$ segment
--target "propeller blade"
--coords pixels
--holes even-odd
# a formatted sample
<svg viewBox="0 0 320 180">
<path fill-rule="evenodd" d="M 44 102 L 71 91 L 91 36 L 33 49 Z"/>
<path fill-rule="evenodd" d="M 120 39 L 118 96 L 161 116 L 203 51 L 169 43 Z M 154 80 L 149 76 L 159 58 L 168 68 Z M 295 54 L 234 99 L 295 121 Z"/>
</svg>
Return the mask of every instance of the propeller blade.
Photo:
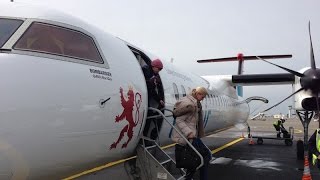
<svg viewBox="0 0 320 180">
<path fill-rule="evenodd" d="M 256 56 L 257 58 L 263 61 L 278 67 L 286 71 L 299 77 L 304 77 L 304 74 L 298 73 L 300 72 L 294 71 L 292 70 L 276 64 L 270 62 L 258 56 Z"/>
<path fill-rule="evenodd" d="M 313 47 L 311 35 L 310 22 L 309 20 L 308 28 L 309 26 L 309 31 L 310 45 L 310 56 L 311 60 L 310 58 L 311 63 L 311 67 L 312 69 L 316 69 L 316 67 L 314 55 Z"/>
<path fill-rule="evenodd" d="M 280 104 L 294 95 L 304 89 L 305 88 L 301 88 L 299 89 L 295 92 L 293 93 L 289 96 L 284 99 L 278 103 L 272 106 L 261 112 L 262 113 L 263 113 L 270 110 L 271 109 L 279 105 Z"/>
<path fill-rule="evenodd" d="M 217 62 L 234 61 L 239 61 L 239 54 L 238 56 L 232 57 L 219 58 L 211 59 L 207 59 L 197 60 L 198 63 L 202 63 Z M 292 55 L 290 54 L 286 54 L 282 55 L 260 55 L 258 56 L 264 59 L 277 59 L 288 58 L 292 58 Z M 242 54 L 241 58 L 246 61 L 249 60 L 256 60 L 258 59 L 257 56 L 243 56 Z"/>
</svg>

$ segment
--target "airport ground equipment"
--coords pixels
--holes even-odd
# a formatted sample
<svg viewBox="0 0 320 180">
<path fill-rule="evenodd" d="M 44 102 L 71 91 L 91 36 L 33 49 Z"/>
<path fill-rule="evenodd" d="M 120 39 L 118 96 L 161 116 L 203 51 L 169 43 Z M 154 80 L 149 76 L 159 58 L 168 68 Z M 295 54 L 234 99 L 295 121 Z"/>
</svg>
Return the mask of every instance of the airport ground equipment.
<svg viewBox="0 0 320 180">
<path fill-rule="evenodd" d="M 279 140 L 283 140 L 285 144 L 285 145 L 290 146 L 292 146 L 293 142 L 294 127 L 293 129 L 293 127 L 289 127 L 289 131 L 286 135 L 286 133 L 283 133 L 283 137 L 281 138 L 280 136 L 280 138 L 268 136 L 254 136 L 250 134 L 248 134 L 252 137 L 250 138 L 257 139 L 257 143 L 258 145 L 262 145 L 263 143 L 263 139 Z"/>
<path fill-rule="evenodd" d="M 141 136 L 141 143 L 137 147 L 137 157 L 136 162 L 137 172 L 139 172 L 139 176 L 141 180 L 156 180 L 160 179 L 173 180 L 183 180 L 186 173 L 184 169 L 180 168 L 176 168 L 176 164 L 175 160 L 168 155 L 165 151 L 163 151 L 157 142 L 147 137 Z M 149 109 L 158 113 L 158 117 L 163 118 L 167 123 L 171 125 L 173 129 L 177 131 L 179 134 L 196 153 L 200 158 L 201 162 L 197 169 L 199 169 L 203 164 L 203 158 L 201 155 L 188 140 L 184 137 L 182 133 L 177 129 L 168 121 L 166 117 L 160 110 L 153 108 L 149 107 Z M 148 118 L 157 118 L 153 116 Z"/>
</svg>

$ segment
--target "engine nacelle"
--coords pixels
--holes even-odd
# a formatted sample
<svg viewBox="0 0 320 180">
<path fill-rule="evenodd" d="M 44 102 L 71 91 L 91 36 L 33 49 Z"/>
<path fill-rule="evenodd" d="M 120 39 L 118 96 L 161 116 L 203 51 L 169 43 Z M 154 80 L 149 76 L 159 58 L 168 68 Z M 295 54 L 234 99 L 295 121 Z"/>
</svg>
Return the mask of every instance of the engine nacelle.
<svg viewBox="0 0 320 180">
<path fill-rule="evenodd" d="M 297 110 L 302 111 L 306 110 L 311 111 L 317 110 L 317 108 L 316 97 L 313 96 L 311 90 L 303 90 L 298 93 L 294 95 L 294 109 Z M 300 77 L 296 76 L 295 77 L 295 82 L 293 86 L 293 93 L 301 88 Z M 308 67 L 300 70 L 299 72 L 303 74 L 303 73 L 309 69 L 311 68 L 309 67 Z M 319 101 L 320 103 L 320 98 Z"/>
</svg>

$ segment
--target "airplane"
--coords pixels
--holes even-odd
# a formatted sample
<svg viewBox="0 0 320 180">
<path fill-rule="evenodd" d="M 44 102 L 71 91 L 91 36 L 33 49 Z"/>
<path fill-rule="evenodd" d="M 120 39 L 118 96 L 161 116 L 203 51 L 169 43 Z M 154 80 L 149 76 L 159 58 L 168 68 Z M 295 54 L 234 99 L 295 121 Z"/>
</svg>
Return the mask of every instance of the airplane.
<svg viewBox="0 0 320 180">
<path fill-rule="evenodd" d="M 141 67 L 158 57 L 77 18 L 65 13 L 45 7 L 15 2 L 1 3 L 0 20 L 0 79 L 1 83 L 0 106 L 1 121 L 0 134 L 0 179 L 60 179 L 109 162 L 130 157 L 134 154 L 145 125 L 148 109 L 148 93 L 143 73 Z M 180 69 L 169 62 L 162 60 L 164 67 L 160 74 L 164 92 L 165 102 L 165 109 L 173 109 L 173 105 L 182 97 L 198 86 L 206 87 L 209 93 L 202 103 L 204 116 L 205 130 L 207 134 L 233 127 L 238 124 L 245 124 L 248 118 L 250 109 L 248 103 L 252 100 L 261 100 L 261 98 L 241 99 L 242 91 L 240 85 L 263 76 L 242 75 L 243 58 L 240 54 L 238 58 L 239 64 L 238 75 L 226 75 L 198 76 Z M 169 135 L 172 128 L 167 123 L 162 123 L 159 134 L 161 144 L 168 144 L 172 143 Z M 292 76 L 278 74 L 278 80 L 264 78 L 264 83 L 291 82 Z M 288 58 L 292 55 L 275 56 L 259 56 L 266 59 L 273 58 Z M 164 112 L 172 124 L 174 120 L 169 111 Z"/>
<path fill-rule="evenodd" d="M 0 139 L 0 179 L 61 179 L 105 163 L 133 156 L 139 141 L 147 117 L 148 99 L 145 80 L 141 67 L 159 57 L 146 52 L 123 40 L 107 33 L 102 30 L 65 13 L 39 6 L 13 2 L 1 3 L 0 20 L 0 70 L 1 78 L 0 112 L 1 116 Z M 231 127 L 235 124 L 246 122 L 249 114 L 248 103 L 237 97 L 236 89 L 221 77 L 209 76 L 205 78 L 186 72 L 163 60 L 164 67 L 160 74 L 161 80 L 163 84 L 166 109 L 172 109 L 175 102 L 198 86 L 207 87 L 209 94 L 203 102 L 203 108 L 205 119 L 205 129 L 208 133 Z M 172 127 L 163 122 L 160 130 L 161 144 L 172 143 L 169 134 Z M 173 123 L 173 118 L 169 116 L 169 121 Z"/>
</svg>

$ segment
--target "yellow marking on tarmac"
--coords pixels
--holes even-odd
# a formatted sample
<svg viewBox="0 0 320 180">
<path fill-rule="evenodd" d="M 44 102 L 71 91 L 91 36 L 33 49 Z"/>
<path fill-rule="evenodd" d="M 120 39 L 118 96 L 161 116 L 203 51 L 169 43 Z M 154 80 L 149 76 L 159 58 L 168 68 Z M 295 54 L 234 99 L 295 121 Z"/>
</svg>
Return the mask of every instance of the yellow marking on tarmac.
<svg viewBox="0 0 320 180">
<path fill-rule="evenodd" d="M 123 163 L 129 160 L 136 158 L 136 156 L 132 156 L 134 157 L 131 157 L 124 159 L 108 163 L 104 165 L 88 170 L 82 172 L 78 174 L 70 176 L 61 180 L 71 180 L 94 172 L 99 171 L 106 168 L 122 163 Z M 213 154 L 214 154 L 238 142 L 243 140 L 245 138 L 239 138 L 220 147 L 211 151 L 212 153 Z M 172 144 L 166 146 L 160 148 L 162 149 L 166 149 L 175 146 L 176 143 Z"/>
<path fill-rule="evenodd" d="M 160 148 L 162 149 L 165 149 L 175 146 L 175 144 L 178 144 L 176 143 L 172 144 L 166 146 Z"/>
<path fill-rule="evenodd" d="M 299 134 L 303 132 L 303 131 L 298 129 L 294 129 L 294 133 L 297 134 Z M 297 132 L 296 133 L 296 131 L 297 131 Z"/>
<path fill-rule="evenodd" d="M 81 176 L 89 174 L 94 172 L 99 171 L 106 168 L 119 164 L 132 159 L 136 158 L 136 156 L 132 156 L 134 157 L 131 157 L 124 159 L 108 163 L 104 165 L 91 169 L 75 175 L 62 179 L 65 180 L 69 180 L 80 177 Z"/>
<path fill-rule="evenodd" d="M 131 157 L 124 159 L 108 163 L 104 165 L 97 167 L 94 168 L 89 170 L 84 171 L 78 174 L 73 175 L 69 177 L 62 179 L 65 180 L 69 180 L 77 178 L 81 176 L 83 176 L 94 172 L 99 171 L 106 168 L 117 165 L 118 164 L 125 162 L 132 159 L 136 158 L 136 156 L 132 156 L 134 157 Z M 165 149 L 175 146 L 176 143 L 172 144 L 166 146 L 160 148 L 162 149 Z"/>
<path fill-rule="evenodd" d="M 240 138 L 235 140 L 231 142 L 229 142 L 229 143 L 222 146 L 218 148 L 211 151 L 212 153 L 213 154 L 214 154 L 230 146 L 243 140 L 244 140 L 244 138 Z"/>
</svg>

